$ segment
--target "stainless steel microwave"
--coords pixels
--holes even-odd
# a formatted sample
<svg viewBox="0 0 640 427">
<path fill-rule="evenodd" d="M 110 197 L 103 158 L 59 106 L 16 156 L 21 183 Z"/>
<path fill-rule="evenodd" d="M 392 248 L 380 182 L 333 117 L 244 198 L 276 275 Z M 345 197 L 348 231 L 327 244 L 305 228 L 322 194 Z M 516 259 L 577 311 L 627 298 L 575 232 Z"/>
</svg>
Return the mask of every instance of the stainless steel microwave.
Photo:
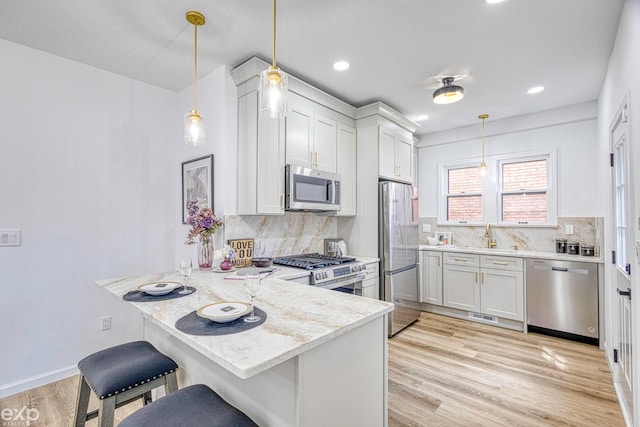
<svg viewBox="0 0 640 427">
<path fill-rule="evenodd" d="M 287 164 L 285 167 L 285 209 L 291 211 L 331 212 L 340 210 L 340 175 Z"/>
</svg>

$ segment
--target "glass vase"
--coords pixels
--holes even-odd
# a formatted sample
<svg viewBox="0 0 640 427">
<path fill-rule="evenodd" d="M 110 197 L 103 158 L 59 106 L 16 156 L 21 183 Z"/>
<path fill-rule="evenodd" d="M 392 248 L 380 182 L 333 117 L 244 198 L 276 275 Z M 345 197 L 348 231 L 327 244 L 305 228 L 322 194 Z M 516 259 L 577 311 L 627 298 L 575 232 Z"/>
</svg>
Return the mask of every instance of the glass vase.
<svg viewBox="0 0 640 427">
<path fill-rule="evenodd" d="M 198 264 L 200 270 L 211 270 L 213 265 L 214 255 L 214 249 L 213 242 L 209 239 L 207 240 L 201 240 L 198 244 Z"/>
<path fill-rule="evenodd" d="M 220 270 L 227 271 L 227 270 L 231 270 L 233 267 L 232 260 L 231 262 L 230 258 L 225 258 L 220 264 L 219 266 Z"/>
</svg>

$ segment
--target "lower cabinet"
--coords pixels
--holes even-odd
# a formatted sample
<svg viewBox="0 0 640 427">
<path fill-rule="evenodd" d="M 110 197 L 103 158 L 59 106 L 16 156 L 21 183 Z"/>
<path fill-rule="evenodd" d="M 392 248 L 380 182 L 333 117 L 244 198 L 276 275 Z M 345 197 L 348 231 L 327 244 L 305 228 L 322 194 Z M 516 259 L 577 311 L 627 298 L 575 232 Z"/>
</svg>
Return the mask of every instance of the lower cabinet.
<svg viewBox="0 0 640 427">
<path fill-rule="evenodd" d="M 519 321 L 524 321 L 524 286 L 523 263 L 521 258 L 499 256 L 451 253 L 444 253 L 443 280 L 443 305 L 447 307 L 489 315 Z"/>
<path fill-rule="evenodd" d="M 443 275 L 442 252 L 436 251 L 419 251 L 420 272 L 419 279 L 419 301 L 423 303 L 427 303 L 435 305 L 443 305 Z"/>
<path fill-rule="evenodd" d="M 366 266 L 365 277 L 362 283 L 362 296 L 375 299 L 379 299 L 379 263 L 380 262 L 376 261 L 371 263 L 367 263 Z"/>
</svg>

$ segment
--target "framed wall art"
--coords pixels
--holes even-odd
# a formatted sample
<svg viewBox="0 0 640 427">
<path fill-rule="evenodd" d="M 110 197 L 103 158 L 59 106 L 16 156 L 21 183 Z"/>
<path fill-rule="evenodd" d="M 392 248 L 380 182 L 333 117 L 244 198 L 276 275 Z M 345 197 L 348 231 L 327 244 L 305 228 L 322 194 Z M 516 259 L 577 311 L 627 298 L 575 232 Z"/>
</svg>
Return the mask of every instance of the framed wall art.
<svg viewBox="0 0 640 427">
<path fill-rule="evenodd" d="M 187 161 L 182 163 L 182 207 L 183 215 L 182 222 L 185 223 L 188 216 L 186 206 L 188 201 L 196 201 L 199 208 L 208 207 L 213 209 L 213 178 L 214 174 L 213 165 L 213 155 L 209 155 Z"/>
</svg>

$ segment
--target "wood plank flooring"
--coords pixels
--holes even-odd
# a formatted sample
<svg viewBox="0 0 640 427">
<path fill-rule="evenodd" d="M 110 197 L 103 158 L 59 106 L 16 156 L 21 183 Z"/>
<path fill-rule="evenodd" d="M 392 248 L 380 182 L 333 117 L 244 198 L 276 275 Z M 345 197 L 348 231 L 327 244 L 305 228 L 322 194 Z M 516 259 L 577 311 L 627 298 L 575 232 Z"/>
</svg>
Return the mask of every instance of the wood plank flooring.
<svg viewBox="0 0 640 427">
<path fill-rule="evenodd" d="M 466 426 L 625 426 L 614 392 L 610 373 L 602 352 L 596 347 L 534 334 L 524 334 L 482 324 L 426 313 L 417 322 L 389 340 L 389 426 Z M 72 425 L 78 378 L 75 376 L 0 400 L 0 413 L 4 408 L 20 409 L 24 406 L 39 409 L 40 419 L 30 424 L 35 427 L 64 427 Z M 116 410 L 116 424 L 141 406 L 136 402 Z M 97 399 L 92 395 L 89 410 L 97 408 Z M 98 426 L 95 418 L 87 423 L 87 427 Z M 8 425 L 23 426 L 27 424 L 5 424 L 0 419 L 0 426 Z"/>
<path fill-rule="evenodd" d="M 525 334 L 478 323 L 423 312 L 418 321 L 389 340 L 389 426 L 612 426 L 625 426 L 615 394 L 610 373 L 602 351 L 597 347 L 535 334 Z"/>
</svg>

